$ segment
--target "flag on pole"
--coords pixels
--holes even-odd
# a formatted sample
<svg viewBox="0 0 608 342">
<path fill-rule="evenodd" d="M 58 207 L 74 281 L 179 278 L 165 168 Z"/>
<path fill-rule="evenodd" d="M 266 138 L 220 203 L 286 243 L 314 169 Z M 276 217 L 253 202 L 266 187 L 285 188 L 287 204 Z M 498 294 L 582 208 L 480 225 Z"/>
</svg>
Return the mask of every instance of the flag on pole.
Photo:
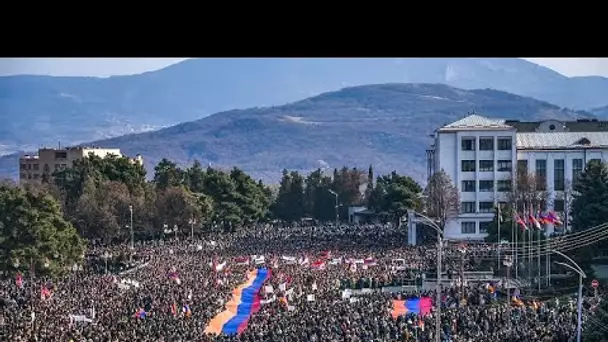
<svg viewBox="0 0 608 342">
<path fill-rule="evenodd" d="M 516 213 L 515 216 L 516 223 L 520 225 L 522 230 L 523 231 L 528 230 L 528 228 L 526 224 L 522 218 Z"/>
</svg>

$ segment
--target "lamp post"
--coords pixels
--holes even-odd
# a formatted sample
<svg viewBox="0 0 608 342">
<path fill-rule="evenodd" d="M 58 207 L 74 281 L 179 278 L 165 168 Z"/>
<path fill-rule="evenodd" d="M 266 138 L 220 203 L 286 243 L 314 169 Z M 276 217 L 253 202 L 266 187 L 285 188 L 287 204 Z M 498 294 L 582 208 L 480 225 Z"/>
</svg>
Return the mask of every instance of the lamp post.
<svg viewBox="0 0 608 342">
<path fill-rule="evenodd" d="M 463 300 L 464 298 L 464 280 L 465 282 L 464 273 L 464 261 L 465 255 L 467 251 L 466 247 L 464 244 L 460 244 L 459 248 L 458 249 L 461 254 L 460 278 L 461 282 L 460 287 L 461 298 L 459 299 Z"/>
<path fill-rule="evenodd" d="M 196 224 L 196 220 L 192 217 L 189 221 L 189 223 L 191 226 L 191 240 L 194 241 L 194 225 Z"/>
<path fill-rule="evenodd" d="M 339 197 L 338 193 L 330 189 L 328 190 L 335 198 L 335 204 L 336 222 L 336 227 L 340 226 L 339 225 Z"/>
<path fill-rule="evenodd" d="M 105 262 L 105 273 L 107 276 L 108 272 L 108 259 L 112 257 L 112 254 L 111 254 L 106 251 L 102 256 Z"/>
<path fill-rule="evenodd" d="M 435 328 L 436 342 L 441 342 L 441 288 L 441 277 L 442 269 L 441 271 L 442 261 L 443 235 L 442 230 L 437 224 L 434 220 L 420 213 L 415 212 L 415 214 L 423 218 L 426 223 L 437 232 L 438 247 L 437 252 L 437 276 L 436 299 L 436 309 L 437 313 L 435 319 L 436 317 Z"/>
<path fill-rule="evenodd" d="M 577 342 L 581 342 L 582 324 L 582 297 L 583 283 L 583 279 L 587 278 L 586 274 L 576 262 L 569 257 L 564 254 L 560 252 L 555 250 L 551 250 L 551 252 L 561 256 L 571 263 L 554 262 L 569 269 L 579 274 L 579 289 L 578 293 L 577 314 Z"/>
<path fill-rule="evenodd" d="M 178 228 L 177 224 L 174 224 L 173 229 L 175 239 L 177 240 L 177 236 Z"/>
<path fill-rule="evenodd" d="M 507 299 L 508 325 L 509 337 L 511 337 L 511 300 L 509 281 L 510 275 L 510 270 L 513 264 L 513 262 L 510 256 L 507 256 L 503 261 L 503 265 L 507 267 L 506 280 L 507 295 Z"/>
<path fill-rule="evenodd" d="M 129 225 L 130 231 L 130 245 L 132 251 L 134 248 L 134 237 L 133 218 L 133 206 L 131 205 L 129 205 L 130 217 L 130 227 Z"/>
</svg>

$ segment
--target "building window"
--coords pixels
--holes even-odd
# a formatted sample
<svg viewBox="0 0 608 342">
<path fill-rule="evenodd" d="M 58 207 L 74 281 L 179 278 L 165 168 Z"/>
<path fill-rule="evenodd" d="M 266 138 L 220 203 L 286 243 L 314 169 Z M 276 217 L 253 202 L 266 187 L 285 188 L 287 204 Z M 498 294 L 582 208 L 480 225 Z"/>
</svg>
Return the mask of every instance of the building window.
<svg viewBox="0 0 608 342">
<path fill-rule="evenodd" d="M 536 190 L 538 191 L 542 191 L 546 190 L 546 182 L 547 164 L 546 160 L 536 160 L 536 171 L 535 175 L 536 181 Z"/>
<path fill-rule="evenodd" d="M 473 138 L 462 138 L 461 145 L 462 150 L 465 151 L 471 151 L 475 150 L 475 139 Z"/>
<path fill-rule="evenodd" d="M 479 202 L 479 212 L 482 213 L 490 213 L 494 211 L 494 203 L 492 202 Z"/>
<path fill-rule="evenodd" d="M 512 161 L 510 160 L 501 160 L 497 161 L 497 171 L 504 172 L 511 172 L 512 170 Z"/>
<path fill-rule="evenodd" d="M 479 233 L 482 234 L 487 234 L 487 233 L 489 230 L 491 222 L 489 221 L 485 221 L 487 222 L 479 222 Z"/>
<path fill-rule="evenodd" d="M 498 141 L 498 150 L 512 150 L 512 138 L 499 138 Z"/>
<path fill-rule="evenodd" d="M 557 159 L 555 160 L 554 161 L 554 190 L 557 191 L 564 191 L 565 187 L 565 179 L 564 160 L 562 159 Z"/>
<path fill-rule="evenodd" d="M 476 164 L 474 160 L 462 160 L 461 163 L 462 169 L 461 167 L 462 172 L 474 172 L 475 170 L 475 164 Z"/>
<path fill-rule="evenodd" d="M 557 212 L 564 212 L 565 208 L 565 201 L 560 199 L 555 199 L 553 203 L 553 210 Z"/>
<path fill-rule="evenodd" d="M 528 161 L 526 160 L 518 160 L 517 163 L 517 173 L 520 174 L 527 174 L 528 172 Z"/>
<path fill-rule="evenodd" d="M 27 164 L 21 164 L 20 167 L 21 170 L 23 170 L 27 169 Z"/>
<path fill-rule="evenodd" d="M 20 173 L 20 179 L 26 179 L 27 177 L 28 176 L 24 173 Z"/>
<path fill-rule="evenodd" d="M 66 159 L 67 157 L 67 152 L 63 151 L 64 152 L 55 152 L 55 159 Z"/>
<path fill-rule="evenodd" d="M 476 202 L 462 202 L 461 205 L 461 213 L 474 213 L 476 212 L 475 203 Z"/>
<path fill-rule="evenodd" d="M 461 191 L 464 192 L 474 192 L 476 191 L 475 186 L 475 181 L 469 180 L 465 181 L 462 181 L 462 187 Z"/>
<path fill-rule="evenodd" d="M 479 171 L 482 172 L 492 172 L 494 169 L 494 161 L 492 160 L 480 160 L 479 163 Z"/>
<path fill-rule="evenodd" d="M 573 159 L 572 162 L 572 185 L 576 184 L 577 181 L 580 175 L 583 171 L 583 160 L 581 159 Z"/>
<path fill-rule="evenodd" d="M 49 173 L 50 172 L 50 168 L 48 164 L 45 164 L 44 167 L 44 171 L 45 173 Z"/>
<path fill-rule="evenodd" d="M 493 192 L 494 190 L 494 181 L 492 180 L 483 180 L 479 181 L 479 191 L 482 192 Z"/>
<path fill-rule="evenodd" d="M 33 170 L 38 171 L 39 169 L 39 164 L 33 164 Z"/>
<path fill-rule="evenodd" d="M 477 223 L 468 221 L 469 222 L 461 222 L 461 233 L 464 234 L 475 234 L 476 232 L 476 224 Z"/>
<path fill-rule="evenodd" d="M 479 150 L 488 151 L 494 150 L 494 138 L 490 137 L 483 137 L 485 138 L 480 138 L 479 143 Z"/>
<path fill-rule="evenodd" d="M 497 191 L 500 192 L 510 192 L 512 188 L 512 181 L 510 180 L 498 180 L 497 183 Z"/>
</svg>

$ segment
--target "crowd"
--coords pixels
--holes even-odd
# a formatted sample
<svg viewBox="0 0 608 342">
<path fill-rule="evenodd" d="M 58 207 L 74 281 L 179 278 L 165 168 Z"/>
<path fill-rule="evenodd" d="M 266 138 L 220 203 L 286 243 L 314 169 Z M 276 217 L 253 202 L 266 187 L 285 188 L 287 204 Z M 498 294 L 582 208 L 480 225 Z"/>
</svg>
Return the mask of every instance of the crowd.
<svg viewBox="0 0 608 342">
<path fill-rule="evenodd" d="M 420 289 L 423 275 L 435 272 L 436 250 L 433 246 L 406 247 L 407 239 L 402 230 L 389 226 L 361 226 L 283 227 L 255 227 L 232 234 L 211 234 L 197 241 L 162 240 L 135 244 L 134 256 L 126 245 L 93 247 L 87 252 L 87 264 L 59 279 L 32 278 L 26 273 L 18 284 L 13 277 L 3 280 L 0 286 L 1 311 L 0 320 L 0 341 L 87 341 L 96 342 L 149 341 L 153 342 L 220 341 L 294 342 L 299 341 L 434 341 L 435 334 L 440 333 L 444 341 L 570 341 L 575 334 L 576 310 L 572 304 L 538 303 L 534 305 L 509 306 L 484 284 L 469 284 L 465 287 L 444 287 L 442 294 L 441 332 L 435 331 L 434 311 L 425 316 L 405 315 L 393 318 L 391 314 L 394 299 L 425 295 L 435 299 L 435 291 Z M 234 289 L 245 281 L 247 273 L 257 267 L 269 268 L 273 272 L 260 292 L 261 300 L 259 311 L 251 315 L 246 329 L 239 335 L 212 335 L 204 333 L 208 325 L 230 299 Z M 447 248 L 444 267 L 450 272 L 478 269 L 480 261 L 473 256 L 463 258 L 457 248 Z M 413 285 L 399 292 L 381 292 L 382 287 L 396 285 Z M 355 292 L 362 288 L 374 288 L 362 295 Z"/>
</svg>

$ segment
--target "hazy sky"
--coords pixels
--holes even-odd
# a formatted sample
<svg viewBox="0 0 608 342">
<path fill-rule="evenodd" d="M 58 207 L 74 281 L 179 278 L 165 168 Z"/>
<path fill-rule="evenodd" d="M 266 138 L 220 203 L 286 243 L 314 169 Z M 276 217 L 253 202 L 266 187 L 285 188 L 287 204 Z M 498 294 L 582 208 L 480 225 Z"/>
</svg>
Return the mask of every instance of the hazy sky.
<svg viewBox="0 0 608 342">
<path fill-rule="evenodd" d="M 0 58 L 0 76 L 4 75 L 27 74 L 63 76 L 93 76 L 106 77 L 112 75 L 135 74 L 158 69 L 185 59 L 183 58 Z M 581 76 L 596 75 L 608 77 L 608 58 L 525 58 L 533 62 L 550 68 L 567 76 Z"/>
</svg>

